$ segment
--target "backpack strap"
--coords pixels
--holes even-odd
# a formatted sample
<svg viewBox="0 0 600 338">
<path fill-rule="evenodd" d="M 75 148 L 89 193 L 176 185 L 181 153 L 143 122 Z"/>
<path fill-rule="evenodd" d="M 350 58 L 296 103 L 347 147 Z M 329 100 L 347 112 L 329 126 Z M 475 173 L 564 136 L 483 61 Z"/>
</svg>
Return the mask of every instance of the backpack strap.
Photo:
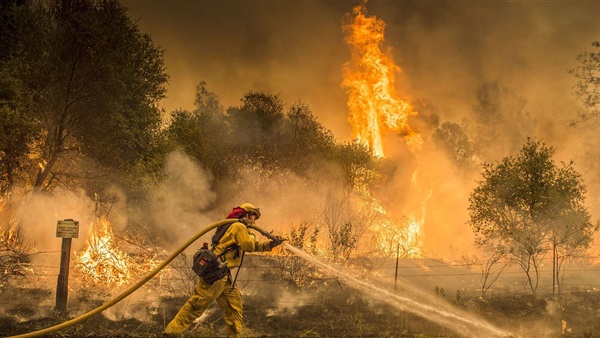
<svg viewBox="0 0 600 338">
<path fill-rule="evenodd" d="M 236 272 L 235 277 L 232 282 L 232 286 L 231 290 L 234 291 L 232 290 L 236 287 L 235 286 L 239 272 L 242 266 L 245 254 L 245 252 L 242 252 L 242 255 L 241 260 Z"/>
<path fill-rule="evenodd" d="M 212 248 L 214 249 L 229 228 L 233 223 L 227 223 L 229 224 L 225 224 L 218 227 L 213 236 L 211 242 Z"/>
<path fill-rule="evenodd" d="M 233 223 L 224 224 L 218 227 L 214 234 L 212 238 L 211 242 L 212 251 L 217 246 L 224 235 Z M 240 252 L 239 248 L 236 244 L 232 244 L 232 245 L 228 247 L 220 254 L 217 256 L 223 261 L 225 260 L 221 257 L 230 252 L 236 250 L 235 258 L 239 257 Z M 238 220 L 241 224 L 247 225 L 243 219 Z"/>
</svg>

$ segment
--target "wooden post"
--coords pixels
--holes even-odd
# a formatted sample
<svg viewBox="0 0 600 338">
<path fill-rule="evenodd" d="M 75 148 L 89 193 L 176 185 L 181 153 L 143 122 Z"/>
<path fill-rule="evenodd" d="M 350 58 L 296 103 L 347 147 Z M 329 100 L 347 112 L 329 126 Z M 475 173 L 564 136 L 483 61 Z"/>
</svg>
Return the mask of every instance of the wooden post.
<svg viewBox="0 0 600 338">
<path fill-rule="evenodd" d="M 60 266 L 60 270 L 59 272 L 56 293 L 56 308 L 62 315 L 67 313 L 68 285 L 68 278 L 69 272 L 70 258 L 71 244 L 72 238 L 62 238 L 62 244 Z"/>
<path fill-rule="evenodd" d="M 79 222 L 72 219 L 66 219 L 64 220 L 58 220 L 57 223 L 56 236 L 62 238 L 62 242 L 60 267 L 57 284 L 56 295 L 56 308 L 59 313 L 63 314 L 67 314 L 68 284 L 71 246 L 72 238 L 78 238 Z"/>
</svg>

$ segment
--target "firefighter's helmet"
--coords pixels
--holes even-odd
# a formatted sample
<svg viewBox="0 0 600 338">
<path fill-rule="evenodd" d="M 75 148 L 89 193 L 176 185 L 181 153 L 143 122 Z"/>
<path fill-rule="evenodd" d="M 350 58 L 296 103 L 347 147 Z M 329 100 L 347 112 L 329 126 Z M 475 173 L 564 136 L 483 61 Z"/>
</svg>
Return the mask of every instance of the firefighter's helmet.
<svg viewBox="0 0 600 338">
<path fill-rule="evenodd" d="M 239 207 L 245 210 L 247 213 L 256 215 L 256 219 L 259 219 L 261 215 L 260 211 L 261 210 L 253 205 L 254 204 L 249 203 L 245 203 L 239 206 Z"/>
</svg>

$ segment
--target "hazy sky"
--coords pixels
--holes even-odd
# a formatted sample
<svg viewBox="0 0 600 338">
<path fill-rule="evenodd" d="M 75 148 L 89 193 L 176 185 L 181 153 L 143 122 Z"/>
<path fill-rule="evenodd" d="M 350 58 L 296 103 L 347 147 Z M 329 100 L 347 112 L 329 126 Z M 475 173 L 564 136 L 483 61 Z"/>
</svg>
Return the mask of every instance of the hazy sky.
<svg viewBox="0 0 600 338">
<path fill-rule="evenodd" d="M 580 135 L 564 123 L 574 117 L 577 106 L 572 87 L 577 80 L 567 71 L 577 66 L 576 55 L 592 49 L 591 43 L 600 37 L 600 2 L 589 1 L 371 1 L 366 4 L 367 14 L 386 22 L 385 37 L 382 47 L 402 70 L 396 77 L 397 95 L 414 103 L 421 116 L 408 122 L 426 138 L 436 125 L 428 121 L 461 123 L 471 112 L 476 102 L 476 91 L 481 84 L 495 81 L 527 100 L 526 111 L 537 120 L 536 138 L 557 149 L 558 160 L 577 160 L 585 156 Z M 290 104 L 300 100 L 308 104 L 321 123 L 333 132 L 338 141 L 347 141 L 353 138 L 347 118 L 347 96 L 342 87 L 343 65 L 349 60 L 350 52 L 344 41 L 343 20 L 362 1 L 268 1 L 188 1 L 122 0 L 143 32 L 150 34 L 155 43 L 165 50 L 165 62 L 170 79 L 168 97 L 162 104 L 168 112 L 178 108 L 193 109 L 195 87 L 201 80 L 206 81 L 208 89 L 217 94 L 225 107 L 239 104 L 242 96 L 250 90 L 280 94 L 285 103 Z M 401 191 L 400 196 L 389 197 L 392 202 L 403 196 L 408 198 L 397 204 L 406 212 L 419 210 L 422 203 L 427 203 L 426 236 L 433 245 L 432 237 L 446 238 L 464 235 L 463 245 L 473 245 L 466 222 L 467 200 L 475 178 L 461 179 L 435 152 L 418 156 L 419 176 L 434 190 L 431 198 L 411 194 L 401 183 L 393 183 L 389 191 Z M 596 168 L 587 168 L 583 174 L 588 183 L 591 198 L 599 191 Z M 399 180 L 409 182 L 411 173 L 407 171 Z M 386 153 L 395 153 L 389 143 Z M 600 205 L 595 197 L 591 205 Z M 412 167 L 403 161 L 402 168 Z"/>
<path fill-rule="evenodd" d="M 368 13 L 384 21 L 387 26 L 383 49 L 388 49 L 396 63 L 403 71 L 397 78 L 398 96 L 432 106 L 443 120 L 457 120 L 472 107 L 477 86 L 486 81 L 496 81 L 513 89 L 528 100 L 528 109 L 534 116 L 541 116 L 545 132 L 552 132 L 553 123 L 564 118 L 574 110 L 571 86 L 575 82 L 566 70 L 574 67 L 576 54 L 591 49 L 591 42 L 600 37 L 600 2 L 552 1 L 369 1 L 366 5 Z M 341 87 L 343 65 L 349 58 L 348 48 L 343 40 L 342 19 L 361 1 L 198 1 L 122 0 L 143 32 L 150 34 L 155 43 L 164 49 L 167 71 L 171 78 L 163 105 L 167 111 L 179 108 L 191 109 L 196 85 L 202 80 L 207 82 L 208 89 L 216 93 L 225 107 L 238 104 L 242 95 L 250 90 L 262 90 L 280 94 L 287 104 L 302 100 L 310 105 L 315 116 L 341 140 L 352 138 L 347 121 L 346 95 Z"/>
</svg>

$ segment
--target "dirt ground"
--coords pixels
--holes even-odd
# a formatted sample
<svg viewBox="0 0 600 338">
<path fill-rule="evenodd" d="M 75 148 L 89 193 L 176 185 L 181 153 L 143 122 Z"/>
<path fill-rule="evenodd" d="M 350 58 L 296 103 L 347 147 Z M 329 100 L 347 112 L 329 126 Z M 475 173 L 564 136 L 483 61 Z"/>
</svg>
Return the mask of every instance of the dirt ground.
<svg viewBox="0 0 600 338">
<path fill-rule="evenodd" d="M 247 337 L 462 337 L 474 335 L 453 330 L 447 326 L 391 305 L 378 297 L 360 292 L 335 279 L 299 287 L 278 279 L 272 269 L 256 274 L 259 269 L 247 269 L 249 275 L 241 276 L 239 284 L 243 294 L 245 331 L 243 335 Z M 558 297 L 542 295 L 509 294 L 487 298 L 451 296 L 431 290 L 431 294 L 448 303 L 450 307 L 486 321 L 509 333 L 505 337 L 600 337 L 600 292 L 570 292 Z M 80 324 L 49 334 L 44 337 L 162 337 L 163 328 L 187 299 L 187 295 L 169 296 L 162 295 L 150 301 L 127 301 L 127 306 L 97 315 Z M 83 297 L 69 303 L 70 314 L 64 318 L 54 311 L 52 302 L 53 290 L 14 285 L 0 288 L 0 336 L 4 337 L 31 332 L 59 324 L 75 316 L 95 308 L 111 298 L 107 293 L 91 291 Z M 224 336 L 224 322 L 219 308 L 215 304 L 186 332 L 185 337 L 215 337 Z M 142 294 L 151 294 L 146 289 Z"/>
<path fill-rule="evenodd" d="M 243 336 L 252 337 L 461 337 L 461 333 L 450 331 L 446 328 L 406 311 L 400 311 L 384 304 L 376 304 L 356 294 L 349 294 L 348 290 L 336 286 L 329 290 L 318 291 L 323 303 L 313 303 L 290 309 L 283 308 L 279 313 L 269 312 L 270 307 L 265 305 L 275 300 L 267 294 L 244 297 L 244 320 L 247 326 Z M 503 296 L 484 300 L 479 298 L 463 299 L 456 306 L 480 317 L 499 327 L 512 332 L 514 337 L 600 337 L 600 293 L 572 293 L 555 300 L 547 297 L 517 296 Z M 112 320 L 101 314 L 95 316 L 83 323 L 45 336 L 50 337 L 160 337 L 166 318 L 172 318 L 186 297 L 162 299 L 160 310 L 144 321 L 135 318 Z M 53 312 L 39 316 L 40 309 L 33 305 L 5 305 L 4 314 L 0 319 L 0 336 L 9 336 L 38 330 L 61 323 L 66 319 Z M 224 335 L 224 322 L 217 305 L 210 308 L 200 322 L 193 325 L 186 333 L 186 337 L 216 337 Z"/>
</svg>

